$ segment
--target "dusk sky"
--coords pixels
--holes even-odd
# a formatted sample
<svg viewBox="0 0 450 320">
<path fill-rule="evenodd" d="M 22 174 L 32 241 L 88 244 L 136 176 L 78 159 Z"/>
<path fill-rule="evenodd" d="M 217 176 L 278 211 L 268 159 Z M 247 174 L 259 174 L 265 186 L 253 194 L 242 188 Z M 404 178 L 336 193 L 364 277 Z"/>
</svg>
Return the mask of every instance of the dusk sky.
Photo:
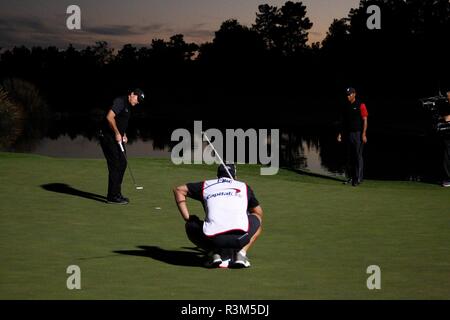
<svg viewBox="0 0 450 320">
<path fill-rule="evenodd" d="M 89 1 L 85 0 L 70 1 L 50 0 L 36 1 L 30 0 L 0 1 L 0 47 L 9 48 L 18 45 L 25 45 L 29 47 L 34 45 L 47 46 L 54 45 L 64 49 L 70 42 L 78 48 L 93 44 L 97 41 L 106 41 L 115 48 L 120 48 L 123 44 L 130 43 L 140 46 L 150 44 L 151 40 L 157 38 L 167 39 L 174 34 L 184 34 L 186 41 L 200 43 L 211 41 L 223 21 L 233 18 L 248 26 L 254 23 L 257 10 L 259 4 L 268 4 L 280 7 L 287 1 L 259 0 L 131 0 L 126 1 L 112 0 Z M 321 41 L 324 37 L 333 18 L 346 17 L 350 9 L 358 6 L 360 0 L 303 0 L 303 4 L 307 6 L 307 15 L 314 24 L 309 36 L 310 42 Z M 66 8 L 74 3 L 81 8 L 81 30 L 68 30 L 66 26 Z"/>
</svg>

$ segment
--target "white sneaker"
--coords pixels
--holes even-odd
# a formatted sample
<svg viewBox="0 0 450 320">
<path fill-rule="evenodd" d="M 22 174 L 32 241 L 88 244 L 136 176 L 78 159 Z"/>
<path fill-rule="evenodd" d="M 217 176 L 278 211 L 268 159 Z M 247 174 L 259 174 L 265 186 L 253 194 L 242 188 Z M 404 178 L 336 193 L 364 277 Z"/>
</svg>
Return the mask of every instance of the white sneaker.
<svg viewBox="0 0 450 320">
<path fill-rule="evenodd" d="M 222 263 L 223 262 L 221 257 L 219 254 L 211 252 L 208 256 L 209 256 L 209 259 L 204 263 L 205 267 L 210 268 L 215 268 L 219 267 Z"/>
<path fill-rule="evenodd" d="M 221 264 L 217 267 L 222 268 L 229 268 L 231 260 L 232 259 L 225 259 L 227 260 L 223 260 Z"/>
<path fill-rule="evenodd" d="M 237 252 L 235 258 L 233 266 L 235 268 L 247 268 L 251 266 L 250 262 L 247 257 L 242 254 L 239 252 Z"/>
</svg>

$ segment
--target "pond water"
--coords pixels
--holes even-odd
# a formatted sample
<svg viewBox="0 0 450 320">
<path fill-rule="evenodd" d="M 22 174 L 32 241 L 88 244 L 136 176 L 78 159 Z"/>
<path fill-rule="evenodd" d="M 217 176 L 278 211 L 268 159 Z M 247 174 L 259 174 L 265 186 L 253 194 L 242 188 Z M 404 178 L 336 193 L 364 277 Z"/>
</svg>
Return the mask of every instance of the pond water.
<svg viewBox="0 0 450 320">
<path fill-rule="evenodd" d="M 31 152 L 32 153 L 48 156 L 56 157 L 77 158 L 102 158 L 104 157 L 100 146 L 97 140 L 91 139 L 91 140 L 85 137 L 79 136 L 72 138 L 66 135 L 64 135 L 57 138 L 58 139 L 45 138 L 39 141 Z M 153 141 L 136 140 L 127 146 L 127 153 L 129 157 L 155 157 L 170 158 L 171 153 L 168 147 L 164 149 L 155 149 L 153 146 Z"/>
<path fill-rule="evenodd" d="M 434 179 L 439 176 L 440 159 L 438 143 L 431 138 L 425 135 L 404 134 L 393 131 L 389 133 L 372 129 L 368 136 L 369 141 L 364 150 L 365 168 L 365 177 L 377 179 L 416 180 Z M 316 126 L 312 127 L 299 126 L 295 127 L 280 128 L 280 163 L 282 167 L 328 176 L 343 177 L 345 161 L 345 154 L 344 147 L 336 142 L 336 134 L 332 128 Z M 31 153 L 55 157 L 84 158 L 104 158 L 96 137 L 97 125 L 93 123 L 85 123 L 82 131 L 78 129 L 79 121 L 53 123 L 41 138 L 23 139 L 7 151 Z M 171 135 L 174 130 L 181 127 L 192 131 L 193 122 L 178 123 L 159 121 L 152 122 L 138 121 L 131 125 L 128 133 L 129 141 L 127 148 L 128 157 L 147 157 L 170 158 L 171 154 L 171 149 L 177 142 L 171 142 Z M 202 129 L 217 127 L 210 124 Z"/>
<path fill-rule="evenodd" d="M 85 137 L 79 136 L 72 138 L 64 134 L 56 139 L 44 138 L 34 143 L 33 149 L 21 150 L 16 148 L 15 152 L 24 152 L 41 155 L 54 157 L 75 158 L 104 158 L 101 148 L 97 140 L 89 139 Z M 319 148 L 310 145 L 305 141 L 303 141 L 299 149 L 302 156 L 301 160 L 302 164 L 296 168 L 323 175 L 328 175 L 343 176 L 338 172 L 332 172 L 321 164 Z M 139 139 L 127 145 L 127 153 L 129 157 L 142 157 L 171 158 L 171 150 L 169 146 L 162 148 L 155 148 L 153 140 L 145 141 Z"/>
</svg>

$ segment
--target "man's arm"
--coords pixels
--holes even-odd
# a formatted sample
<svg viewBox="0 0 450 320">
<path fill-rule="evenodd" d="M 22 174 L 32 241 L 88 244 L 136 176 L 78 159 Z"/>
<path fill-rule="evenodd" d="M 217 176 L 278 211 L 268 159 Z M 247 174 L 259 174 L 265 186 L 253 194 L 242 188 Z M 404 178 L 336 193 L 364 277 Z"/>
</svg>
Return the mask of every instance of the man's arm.
<svg viewBox="0 0 450 320">
<path fill-rule="evenodd" d="M 342 141 L 343 122 L 343 118 L 342 111 L 341 111 L 338 116 L 337 119 L 337 129 L 338 133 L 337 137 L 337 141 L 340 142 Z"/>
<path fill-rule="evenodd" d="M 366 105 L 363 103 L 361 103 L 360 107 L 361 117 L 363 121 L 363 125 L 362 140 L 364 144 L 367 143 L 367 138 L 366 134 L 367 132 L 367 128 L 368 124 L 367 123 L 368 113 Z"/>
<path fill-rule="evenodd" d="M 174 188 L 173 191 L 175 199 L 178 209 L 180 212 L 182 216 L 185 221 L 188 221 L 190 216 L 187 206 L 186 202 L 186 198 L 188 194 L 188 188 L 186 185 L 182 185 Z"/>
<path fill-rule="evenodd" d="M 362 139 L 363 143 L 367 143 L 367 138 L 366 134 L 368 123 L 367 117 L 363 117 L 363 126 Z"/>
<path fill-rule="evenodd" d="M 116 114 L 115 114 L 113 110 L 110 110 L 107 115 L 106 118 L 110 127 L 114 133 L 116 141 L 118 142 L 122 142 L 122 137 L 117 127 L 117 125 L 115 119 Z"/>
<path fill-rule="evenodd" d="M 263 213 L 263 211 L 261 205 L 260 207 L 259 205 L 255 207 L 250 209 L 249 212 L 256 215 L 262 223 Z"/>
</svg>

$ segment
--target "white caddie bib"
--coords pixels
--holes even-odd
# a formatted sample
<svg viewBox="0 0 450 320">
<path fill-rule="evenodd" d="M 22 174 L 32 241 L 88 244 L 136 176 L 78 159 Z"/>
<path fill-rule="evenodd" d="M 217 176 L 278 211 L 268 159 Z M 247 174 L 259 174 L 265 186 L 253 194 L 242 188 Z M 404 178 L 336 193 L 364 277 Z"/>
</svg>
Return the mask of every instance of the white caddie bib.
<svg viewBox="0 0 450 320">
<path fill-rule="evenodd" d="M 247 216 L 248 199 L 247 186 L 245 183 L 225 178 L 204 181 L 203 186 L 203 198 L 205 206 L 206 216 L 203 228 L 204 235 L 211 236 L 231 231 L 242 231 L 247 232 L 249 227 L 248 214 Z"/>
</svg>

